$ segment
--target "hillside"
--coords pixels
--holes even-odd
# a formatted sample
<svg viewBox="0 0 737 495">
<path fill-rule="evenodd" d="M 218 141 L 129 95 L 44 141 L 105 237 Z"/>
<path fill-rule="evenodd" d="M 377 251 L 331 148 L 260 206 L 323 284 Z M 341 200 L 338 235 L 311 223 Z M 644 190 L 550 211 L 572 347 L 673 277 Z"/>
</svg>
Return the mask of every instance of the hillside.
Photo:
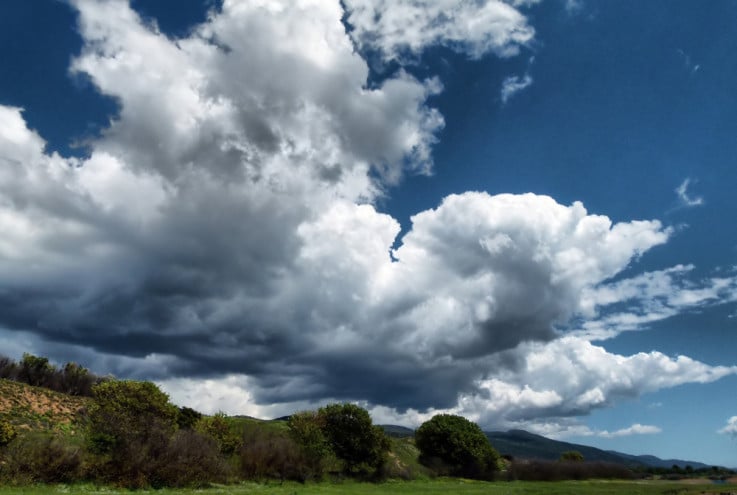
<svg viewBox="0 0 737 495">
<path fill-rule="evenodd" d="M 699 462 L 674 459 L 664 460 L 654 456 L 637 456 L 611 451 L 606 451 L 593 447 L 554 440 L 521 430 L 512 430 L 505 432 L 485 432 L 492 444 L 501 454 L 519 458 L 549 460 L 557 460 L 564 451 L 577 451 L 583 454 L 584 458 L 588 461 L 608 462 L 625 465 L 632 468 L 643 467 L 658 467 L 669 468 L 674 465 L 684 468 L 688 465 L 695 469 L 703 468 L 708 466 Z"/>
<path fill-rule="evenodd" d="M 20 429 L 31 430 L 61 431 L 73 435 L 79 427 L 83 412 L 90 402 L 90 398 L 67 395 L 42 388 L 0 378 L 0 418 L 8 421 Z M 710 467 L 702 463 L 675 459 L 664 460 L 657 457 L 644 455 L 638 456 L 611 451 L 606 451 L 589 446 L 553 440 L 521 430 L 512 430 L 505 432 L 485 432 L 494 447 L 503 455 L 507 455 L 520 459 L 557 460 L 563 452 L 575 450 L 581 452 L 586 460 L 622 464 L 632 468 L 645 467 L 656 467 L 669 468 L 674 465 L 684 468 L 690 466 L 695 469 Z M 401 441 L 414 435 L 413 429 L 394 425 L 381 425 L 388 435 L 394 439 L 395 455 L 407 464 L 413 464 L 410 460 L 413 456 L 407 451 L 413 444 Z M 233 416 L 229 421 L 235 425 L 257 424 L 273 431 L 284 431 L 286 427 L 285 418 L 269 421 L 259 420 L 255 418 Z"/>
<path fill-rule="evenodd" d="M 90 402 L 89 398 L 67 395 L 42 388 L 0 378 L 0 418 L 8 421 L 20 429 L 47 430 L 54 430 L 74 433 L 79 426 L 80 412 L 84 410 Z"/>
</svg>

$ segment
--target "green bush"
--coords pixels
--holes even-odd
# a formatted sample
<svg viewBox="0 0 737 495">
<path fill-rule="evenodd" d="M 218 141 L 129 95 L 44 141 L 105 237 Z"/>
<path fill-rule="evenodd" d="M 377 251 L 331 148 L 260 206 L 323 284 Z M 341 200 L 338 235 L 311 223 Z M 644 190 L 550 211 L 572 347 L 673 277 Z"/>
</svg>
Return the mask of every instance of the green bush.
<svg viewBox="0 0 737 495">
<path fill-rule="evenodd" d="M 195 424 L 195 430 L 213 439 L 222 453 L 227 456 L 235 454 L 239 449 L 242 443 L 242 432 L 237 429 L 227 418 L 224 413 L 218 413 L 213 416 L 203 417 Z"/>
<path fill-rule="evenodd" d="M 324 424 L 321 417 L 314 411 L 305 411 L 293 415 L 288 419 L 289 435 L 299 447 L 303 455 L 306 460 L 309 473 L 309 479 L 321 479 L 326 471 L 328 465 L 334 456 L 329 443 L 323 431 Z"/>
<path fill-rule="evenodd" d="M 61 438 L 45 434 L 29 434 L 18 437 L 8 445 L 6 459 L 0 468 L 1 478 L 9 482 L 18 484 L 41 483 L 68 483 L 80 481 L 83 477 L 82 465 L 83 465 L 81 449 L 70 444 Z"/>
<path fill-rule="evenodd" d="M 202 419 L 203 415 L 199 412 L 191 408 L 187 407 L 178 407 L 177 424 L 180 429 L 194 429 L 197 423 Z"/>
<path fill-rule="evenodd" d="M 420 461 L 442 475 L 462 476 L 470 478 L 485 479 L 491 479 L 498 469 L 499 455 L 493 448 L 485 435 L 478 425 L 460 416 L 444 414 L 435 416 L 421 425 L 415 434 L 416 445 L 420 451 Z"/>
<path fill-rule="evenodd" d="M 303 482 L 317 477 L 312 470 L 310 461 L 294 440 L 285 432 L 266 429 L 259 425 L 251 425 L 245 429 L 239 455 L 241 474 L 244 479 L 259 480 L 268 479 L 291 480 Z"/>
<path fill-rule="evenodd" d="M 174 435 L 163 454 L 155 462 L 155 467 L 150 475 L 152 485 L 156 487 L 205 487 L 212 483 L 224 483 L 228 480 L 229 472 L 229 466 L 219 451 L 217 444 L 213 439 L 192 430 L 181 430 Z"/>
<path fill-rule="evenodd" d="M 89 410 L 89 427 L 88 438 L 91 451 L 96 454 L 95 472 L 102 480 L 133 488 L 140 488 L 159 484 L 157 471 L 160 467 L 160 460 L 168 451 L 170 441 L 176 429 L 177 408 L 170 403 L 167 396 L 154 383 L 131 381 L 108 381 L 93 386 L 93 395 L 94 401 Z"/>
</svg>

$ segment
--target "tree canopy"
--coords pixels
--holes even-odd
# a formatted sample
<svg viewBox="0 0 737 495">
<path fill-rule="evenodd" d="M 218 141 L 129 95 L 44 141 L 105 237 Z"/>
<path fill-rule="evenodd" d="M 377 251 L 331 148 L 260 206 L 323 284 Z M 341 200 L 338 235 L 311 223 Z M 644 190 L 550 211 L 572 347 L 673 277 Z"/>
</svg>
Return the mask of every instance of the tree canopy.
<svg viewBox="0 0 737 495">
<path fill-rule="evenodd" d="M 437 470 L 442 474 L 484 479 L 491 478 L 498 467 L 499 456 L 483 432 L 478 425 L 461 416 L 445 414 L 435 416 L 421 425 L 415 435 L 416 444 L 420 452 L 420 461 L 424 464 Z"/>
</svg>

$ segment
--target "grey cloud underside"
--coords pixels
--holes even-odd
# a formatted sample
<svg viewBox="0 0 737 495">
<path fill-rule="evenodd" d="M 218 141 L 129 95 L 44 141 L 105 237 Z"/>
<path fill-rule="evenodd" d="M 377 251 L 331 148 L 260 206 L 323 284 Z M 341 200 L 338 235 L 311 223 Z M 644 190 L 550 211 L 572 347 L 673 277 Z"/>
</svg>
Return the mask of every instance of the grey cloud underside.
<svg viewBox="0 0 737 495">
<path fill-rule="evenodd" d="M 429 172 L 432 148 L 444 119 L 426 100 L 442 88 L 436 79 L 420 81 L 401 71 L 367 89 L 368 68 L 345 31 L 340 2 L 274 2 L 228 1 L 188 38 L 173 41 L 143 23 L 125 1 L 75 0 L 84 47 L 72 63 L 72 72 L 87 74 L 100 91 L 119 100 L 121 112 L 83 160 L 46 153 L 42 137 L 28 128 L 19 109 L 0 106 L 0 291 L 0 336 L 32 333 L 47 353 L 84 362 L 97 371 L 147 379 L 218 378 L 228 374 L 247 376 L 250 396 L 259 404 L 357 399 L 399 410 L 462 409 L 480 418 L 520 418 L 576 415 L 607 404 L 614 398 L 655 388 L 648 382 L 609 383 L 618 359 L 584 340 L 562 339 L 555 329 L 578 316 L 595 319 L 601 306 L 611 303 L 599 289 L 650 248 L 665 243 L 672 232 L 656 221 L 611 222 L 607 217 L 589 214 L 580 202 L 565 206 L 546 196 L 467 193 L 448 196 L 434 209 L 418 213 L 401 239 L 398 221 L 371 206 L 379 195 L 408 172 Z M 428 27 L 418 20 L 411 38 L 391 38 L 391 23 L 414 11 L 413 2 L 378 3 L 388 10 L 381 26 L 365 25 L 373 3 L 349 1 L 358 35 L 374 35 L 390 59 L 395 50 L 459 41 L 454 17 Z M 488 53 L 510 55 L 533 35 L 524 16 L 507 4 L 491 1 L 457 3 L 458 22 L 476 13 L 500 21 L 459 47 L 473 58 Z M 735 371 L 651 355 L 635 360 L 670 378 L 662 386 L 716 378 Z M 569 356 L 570 365 L 553 382 L 537 362 L 552 353 Z M 582 357 L 593 355 L 610 368 L 598 370 Z M 598 378 L 602 386 L 581 377 L 581 373 Z"/>
</svg>

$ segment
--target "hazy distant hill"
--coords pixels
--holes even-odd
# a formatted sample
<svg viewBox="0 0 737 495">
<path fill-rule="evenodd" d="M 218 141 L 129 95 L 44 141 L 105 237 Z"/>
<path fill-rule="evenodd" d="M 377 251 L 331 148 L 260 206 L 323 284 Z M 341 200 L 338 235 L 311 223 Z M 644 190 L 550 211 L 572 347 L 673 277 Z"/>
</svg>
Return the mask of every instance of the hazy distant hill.
<svg viewBox="0 0 737 495">
<path fill-rule="evenodd" d="M 520 459 L 558 460 L 563 452 L 570 451 L 577 451 L 583 454 L 585 460 L 590 461 L 606 462 L 625 465 L 632 468 L 643 467 L 654 467 L 671 468 L 674 464 L 682 468 L 688 465 L 695 469 L 698 469 L 711 466 L 698 462 L 673 459 L 664 460 L 657 457 L 648 455 L 636 456 L 613 451 L 607 451 L 593 447 L 554 440 L 522 430 L 512 430 L 505 432 L 485 432 L 491 443 L 500 454 L 507 455 Z M 402 426 L 392 425 L 380 425 L 388 435 L 398 438 L 407 437 L 414 435 L 414 430 Z"/>
<path fill-rule="evenodd" d="M 410 437 L 414 436 L 414 430 L 406 427 L 395 425 L 379 425 L 385 432 L 388 436 L 396 438 L 401 438 Z"/>
<path fill-rule="evenodd" d="M 512 430 L 505 432 L 485 432 L 494 447 L 502 454 L 510 455 L 516 458 L 551 460 L 557 460 L 563 452 L 575 450 L 582 453 L 587 461 L 609 462 L 626 465 L 630 467 L 658 467 L 669 468 L 676 464 L 682 468 L 688 465 L 695 469 L 703 468 L 710 466 L 699 462 L 675 459 L 665 460 L 650 455 L 637 456 L 611 451 L 607 451 L 588 446 L 553 440 L 548 438 L 521 430 Z"/>
</svg>

